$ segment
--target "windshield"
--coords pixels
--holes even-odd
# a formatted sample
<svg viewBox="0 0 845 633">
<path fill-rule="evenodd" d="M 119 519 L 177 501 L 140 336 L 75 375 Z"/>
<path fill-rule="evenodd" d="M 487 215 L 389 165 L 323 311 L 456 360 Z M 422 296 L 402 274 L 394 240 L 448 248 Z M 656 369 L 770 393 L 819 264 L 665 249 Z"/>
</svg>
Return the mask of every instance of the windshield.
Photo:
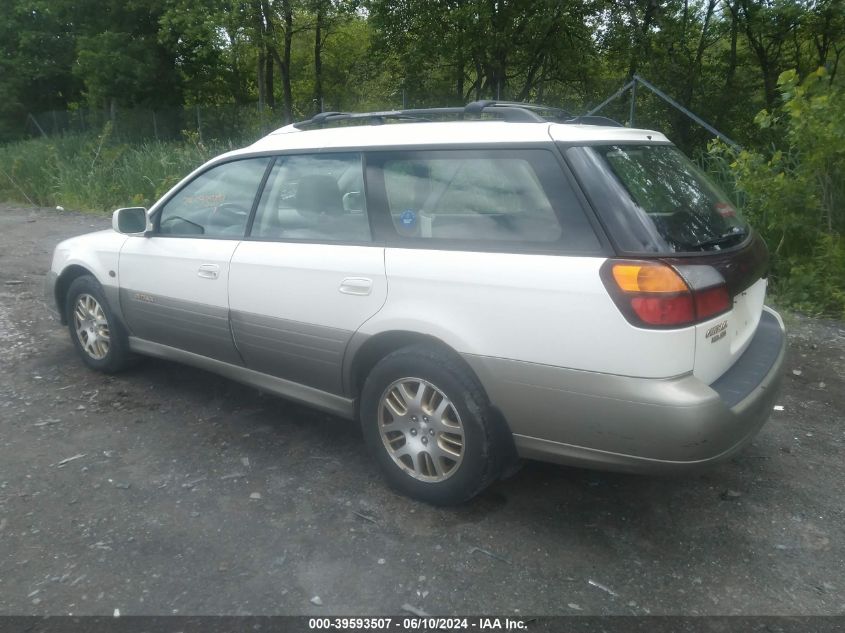
<svg viewBox="0 0 845 633">
<path fill-rule="evenodd" d="M 675 147 L 663 145 L 612 145 L 592 147 L 600 162 L 604 162 L 635 206 L 637 211 L 654 229 L 671 251 L 680 252 L 723 249 L 739 244 L 748 233 L 747 226 L 727 197 L 690 161 Z"/>
</svg>

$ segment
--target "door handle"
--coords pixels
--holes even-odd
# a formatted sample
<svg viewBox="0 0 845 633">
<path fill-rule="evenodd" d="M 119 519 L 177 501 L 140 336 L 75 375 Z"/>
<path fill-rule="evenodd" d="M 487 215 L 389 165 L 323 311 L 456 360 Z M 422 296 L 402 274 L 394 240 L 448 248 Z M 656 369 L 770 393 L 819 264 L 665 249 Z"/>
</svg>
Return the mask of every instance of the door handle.
<svg viewBox="0 0 845 633">
<path fill-rule="evenodd" d="M 219 266 L 215 264 L 204 264 L 199 267 L 197 275 L 202 278 L 213 279 L 217 279 L 219 275 Z"/>
<path fill-rule="evenodd" d="M 343 279 L 338 291 L 344 294 L 363 296 L 371 294 L 373 281 L 369 278 L 353 277 Z"/>
</svg>

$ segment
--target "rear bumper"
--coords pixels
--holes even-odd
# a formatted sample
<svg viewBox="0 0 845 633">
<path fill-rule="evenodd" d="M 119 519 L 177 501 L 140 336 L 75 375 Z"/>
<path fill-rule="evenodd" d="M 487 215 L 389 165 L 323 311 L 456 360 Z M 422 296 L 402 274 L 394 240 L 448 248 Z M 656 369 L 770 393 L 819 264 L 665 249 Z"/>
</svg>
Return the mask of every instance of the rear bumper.
<svg viewBox="0 0 845 633">
<path fill-rule="evenodd" d="M 746 351 L 730 370 L 710 386 L 690 375 L 667 379 L 645 379 L 594 373 L 507 360 L 467 355 L 465 359 L 475 370 L 494 405 L 501 410 L 511 429 L 519 456 L 585 467 L 634 472 L 664 472 L 709 464 L 725 459 L 748 444 L 770 415 L 782 375 L 786 344 L 785 330 L 778 314 L 765 307 L 758 329 Z"/>
</svg>

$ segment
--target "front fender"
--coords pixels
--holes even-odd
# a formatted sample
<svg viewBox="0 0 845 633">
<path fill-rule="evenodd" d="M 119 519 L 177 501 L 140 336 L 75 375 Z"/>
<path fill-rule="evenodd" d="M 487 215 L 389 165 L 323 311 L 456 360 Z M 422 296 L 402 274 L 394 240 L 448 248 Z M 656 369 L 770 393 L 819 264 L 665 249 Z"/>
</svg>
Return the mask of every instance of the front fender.
<svg viewBox="0 0 845 633">
<path fill-rule="evenodd" d="M 48 282 L 52 287 L 53 298 L 62 322 L 66 322 L 64 311 L 65 297 L 71 282 L 77 277 L 84 274 L 91 274 L 101 284 L 110 307 L 123 321 L 118 296 L 119 285 L 118 266 L 120 251 L 128 237 L 109 229 L 68 239 L 57 245 L 54 251 Z"/>
</svg>

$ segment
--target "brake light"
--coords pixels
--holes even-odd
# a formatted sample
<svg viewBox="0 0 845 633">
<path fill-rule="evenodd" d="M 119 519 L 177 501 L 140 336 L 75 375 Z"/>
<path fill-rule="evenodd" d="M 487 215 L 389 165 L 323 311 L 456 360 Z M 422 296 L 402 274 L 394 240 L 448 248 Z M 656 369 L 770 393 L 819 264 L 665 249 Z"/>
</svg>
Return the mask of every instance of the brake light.
<svg viewBox="0 0 845 633">
<path fill-rule="evenodd" d="M 726 285 L 722 285 L 706 289 L 695 293 L 696 310 L 697 317 L 700 322 L 720 313 L 727 311 L 731 305 L 731 300 Z"/>
<path fill-rule="evenodd" d="M 700 322 L 731 309 L 731 299 L 722 276 L 710 266 L 684 266 L 676 268 L 662 262 L 640 261 L 608 260 L 603 267 L 601 273 L 604 283 L 615 303 L 630 322 L 640 327 L 665 328 L 680 327 Z"/>
<path fill-rule="evenodd" d="M 631 298 L 630 303 L 635 313 L 645 324 L 663 326 L 684 324 L 694 321 L 694 310 L 692 298 L 689 294 L 669 297 L 663 296 L 654 297 L 640 296 Z"/>
</svg>

